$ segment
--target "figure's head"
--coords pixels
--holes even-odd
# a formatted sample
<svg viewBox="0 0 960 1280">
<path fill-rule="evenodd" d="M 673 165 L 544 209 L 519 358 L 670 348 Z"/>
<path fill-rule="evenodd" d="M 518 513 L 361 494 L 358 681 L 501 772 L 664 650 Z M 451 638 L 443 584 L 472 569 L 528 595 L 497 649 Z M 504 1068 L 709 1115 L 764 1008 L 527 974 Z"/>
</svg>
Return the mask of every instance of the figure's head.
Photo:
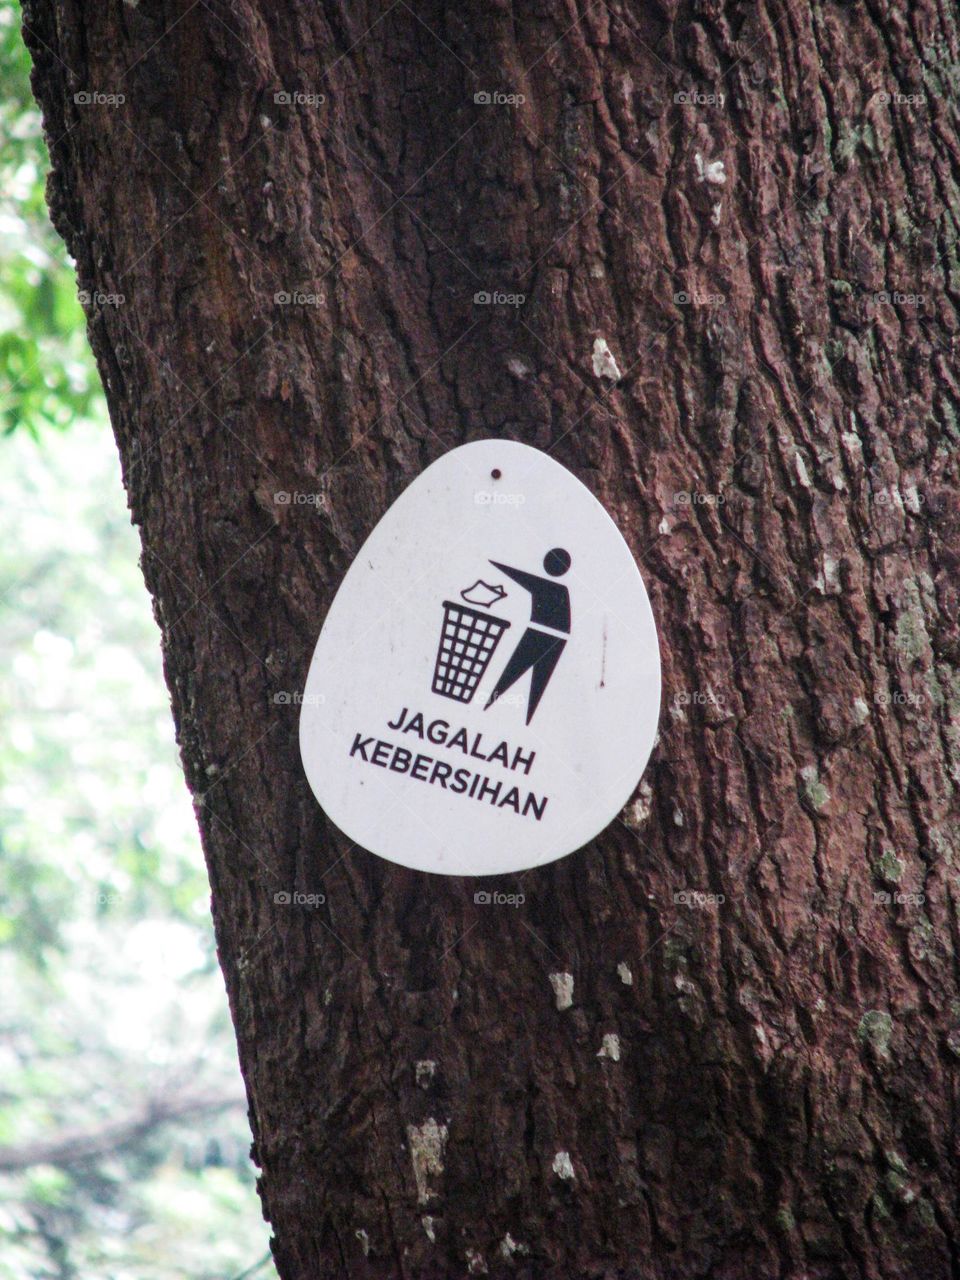
<svg viewBox="0 0 960 1280">
<path fill-rule="evenodd" d="M 543 562 L 543 567 L 548 574 L 555 577 L 562 576 L 569 568 L 571 564 L 571 557 L 565 549 L 559 548 L 554 548 L 547 553 Z"/>
</svg>

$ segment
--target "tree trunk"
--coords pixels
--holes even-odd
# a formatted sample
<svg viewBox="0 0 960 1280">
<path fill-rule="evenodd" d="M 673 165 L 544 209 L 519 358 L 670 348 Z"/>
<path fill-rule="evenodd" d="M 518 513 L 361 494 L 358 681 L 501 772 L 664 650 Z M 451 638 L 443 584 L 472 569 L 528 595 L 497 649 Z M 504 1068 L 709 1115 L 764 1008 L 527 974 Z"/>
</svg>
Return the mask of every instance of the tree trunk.
<svg viewBox="0 0 960 1280">
<path fill-rule="evenodd" d="M 28 0 L 24 21 L 53 160 L 50 209 L 76 260 L 159 625 L 186 775 L 197 806 L 277 1265 L 284 1280 L 401 1276 L 866 1278 L 959 1277 L 957 1168 L 960 1043 L 957 917 L 960 783 L 956 364 L 960 45 L 955 10 L 945 3 L 588 3 L 362 4 Z M 636 798 L 600 839 L 572 857 L 495 886 L 526 897 L 521 907 L 475 905 L 475 882 L 413 873 L 364 853 L 323 819 L 299 764 L 296 703 L 326 608 L 364 537 L 408 482 L 450 447 L 490 435 L 525 441 L 561 460 L 605 503 L 639 559 L 661 633 L 665 706 L 658 745 Z M 276 904 L 282 890 L 326 895 L 319 909 Z M 477 292 L 523 295 L 523 302 L 476 304 Z"/>
</svg>

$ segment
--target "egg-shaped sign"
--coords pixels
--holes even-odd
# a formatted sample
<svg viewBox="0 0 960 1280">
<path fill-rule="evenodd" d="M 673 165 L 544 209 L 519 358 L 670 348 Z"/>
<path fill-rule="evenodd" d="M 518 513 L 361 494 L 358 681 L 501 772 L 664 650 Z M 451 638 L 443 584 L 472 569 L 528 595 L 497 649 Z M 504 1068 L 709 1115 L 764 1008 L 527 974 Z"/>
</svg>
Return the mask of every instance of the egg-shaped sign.
<svg viewBox="0 0 960 1280">
<path fill-rule="evenodd" d="M 341 584 L 320 632 L 301 704 L 300 747 L 307 778 L 326 815 L 356 844 L 406 867 L 453 875 L 492 875 L 532 868 L 579 849 L 613 820 L 637 786 L 656 737 L 660 696 L 660 655 L 650 603 L 634 558 L 607 512 L 581 482 L 549 455 L 521 443 L 487 440 L 453 449 L 430 466 L 404 491 L 368 537 Z"/>
</svg>

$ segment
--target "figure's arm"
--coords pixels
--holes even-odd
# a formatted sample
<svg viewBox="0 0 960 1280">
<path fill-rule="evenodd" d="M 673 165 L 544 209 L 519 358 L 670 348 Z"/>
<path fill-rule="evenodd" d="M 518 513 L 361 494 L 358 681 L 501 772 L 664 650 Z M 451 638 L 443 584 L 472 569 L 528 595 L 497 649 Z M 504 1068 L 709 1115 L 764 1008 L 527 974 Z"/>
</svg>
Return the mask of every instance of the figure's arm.
<svg viewBox="0 0 960 1280">
<path fill-rule="evenodd" d="M 488 561 L 509 577 L 527 590 L 532 592 L 541 581 L 537 575 L 531 574 L 522 570 L 516 569 L 495 561 Z"/>
</svg>

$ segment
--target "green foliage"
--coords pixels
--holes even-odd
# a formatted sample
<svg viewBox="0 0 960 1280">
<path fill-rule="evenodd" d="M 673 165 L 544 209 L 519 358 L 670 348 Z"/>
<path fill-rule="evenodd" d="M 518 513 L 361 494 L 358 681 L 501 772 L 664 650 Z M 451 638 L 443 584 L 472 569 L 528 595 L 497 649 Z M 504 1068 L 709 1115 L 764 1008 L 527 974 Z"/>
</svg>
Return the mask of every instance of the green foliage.
<svg viewBox="0 0 960 1280">
<path fill-rule="evenodd" d="M 38 111 L 29 89 L 29 57 L 21 39 L 19 6 L 8 0 L 0 0 L 0 136 L 4 140 L 0 149 L 0 421 L 6 433 L 20 426 L 35 435 L 45 424 L 64 429 L 76 416 L 88 414 L 102 399 L 98 377 L 85 336 L 85 319 L 78 301 L 74 269 L 62 243 L 50 225 L 44 201 L 44 179 L 49 163 Z"/>
</svg>

